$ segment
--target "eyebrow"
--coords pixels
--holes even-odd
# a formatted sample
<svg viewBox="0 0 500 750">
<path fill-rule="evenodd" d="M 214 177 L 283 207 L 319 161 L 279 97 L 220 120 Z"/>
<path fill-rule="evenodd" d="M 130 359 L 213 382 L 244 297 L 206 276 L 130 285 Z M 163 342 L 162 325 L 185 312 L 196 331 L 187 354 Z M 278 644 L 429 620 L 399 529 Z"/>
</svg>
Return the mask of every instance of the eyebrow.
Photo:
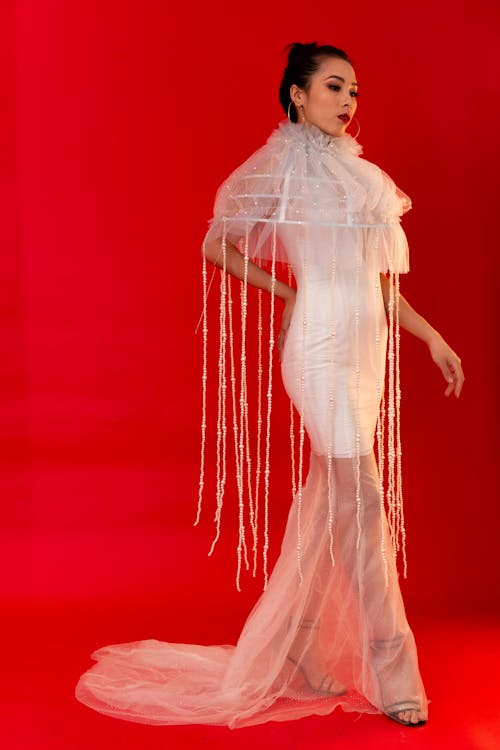
<svg viewBox="0 0 500 750">
<path fill-rule="evenodd" d="M 327 80 L 330 78 L 335 78 L 345 83 L 345 79 L 343 77 L 336 75 L 330 75 L 332 76 L 328 76 L 325 80 Z M 353 83 L 350 85 L 357 86 L 359 85 L 355 82 L 351 82 Z"/>
</svg>

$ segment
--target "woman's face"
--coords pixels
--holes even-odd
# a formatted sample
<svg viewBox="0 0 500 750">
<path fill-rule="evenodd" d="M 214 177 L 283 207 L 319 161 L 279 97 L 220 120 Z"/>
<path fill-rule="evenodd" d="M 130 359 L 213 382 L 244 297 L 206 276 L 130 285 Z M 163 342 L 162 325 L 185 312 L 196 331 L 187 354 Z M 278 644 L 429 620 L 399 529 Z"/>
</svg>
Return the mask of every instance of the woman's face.
<svg viewBox="0 0 500 750">
<path fill-rule="evenodd" d="M 332 136 L 338 136 L 343 135 L 353 117 L 357 107 L 357 85 L 354 70 L 350 63 L 340 58 L 329 57 L 324 59 L 315 73 L 311 76 L 310 85 L 307 91 L 294 84 L 290 90 L 291 98 L 297 108 L 299 122 L 305 121 L 316 126 L 326 133 Z"/>
</svg>

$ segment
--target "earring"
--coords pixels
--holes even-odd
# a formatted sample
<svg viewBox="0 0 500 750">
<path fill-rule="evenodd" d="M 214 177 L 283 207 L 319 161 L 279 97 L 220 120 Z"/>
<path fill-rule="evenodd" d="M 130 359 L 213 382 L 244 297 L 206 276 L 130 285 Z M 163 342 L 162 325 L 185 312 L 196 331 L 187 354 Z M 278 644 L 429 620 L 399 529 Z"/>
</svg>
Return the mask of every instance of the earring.
<svg viewBox="0 0 500 750">
<path fill-rule="evenodd" d="M 353 120 L 356 120 L 357 124 L 357 131 L 355 136 L 353 136 L 355 140 L 359 136 L 360 130 L 361 129 L 359 121 L 356 117 L 353 117 Z"/>
<path fill-rule="evenodd" d="M 293 105 L 295 108 L 295 114 L 297 118 L 297 123 L 299 119 L 299 115 L 298 111 L 297 106 L 292 100 L 290 100 L 290 104 L 288 106 L 288 120 L 289 118 L 290 122 L 293 122 L 292 118 L 290 116 L 290 107 Z"/>
</svg>

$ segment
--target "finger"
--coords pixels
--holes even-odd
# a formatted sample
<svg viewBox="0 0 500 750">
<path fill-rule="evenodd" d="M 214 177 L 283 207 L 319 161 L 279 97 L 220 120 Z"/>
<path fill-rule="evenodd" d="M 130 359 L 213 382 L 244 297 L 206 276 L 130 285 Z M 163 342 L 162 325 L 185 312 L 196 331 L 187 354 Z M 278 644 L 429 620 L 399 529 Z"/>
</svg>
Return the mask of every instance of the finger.
<svg viewBox="0 0 500 750">
<path fill-rule="evenodd" d="M 465 379 L 462 371 L 458 372 L 453 372 L 453 374 L 448 374 L 446 378 L 448 385 L 445 391 L 446 396 L 453 392 L 457 398 L 459 397 L 462 389 L 463 385 Z"/>
<path fill-rule="evenodd" d="M 456 397 L 458 398 L 461 392 L 465 378 L 461 365 L 460 361 L 457 357 L 456 361 L 450 362 L 447 363 L 450 371 L 451 371 L 453 379 L 454 387 L 453 389 Z"/>
<path fill-rule="evenodd" d="M 444 395 L 449 396 L 454 389 L 455 385 L 455 379 L 454 374 L 450 367 L 447 361 L 444 364 L 439 363 L 440 368 L 444 378 L 448 384 L 445 390 Z"/>
<path fill-rule="evenodd" d="M 280 362 L 282 357 L 283 341 L 283 337 L 282 332 L 280 332 L 277 339 L 277 345 L 279 358 Z"/>
<path fill-rule="evenodd" d="M 447 388 L 445 389 L 444 396 L 448 396 L 454 391 L 455 387 L 455 383 L 453 379 L 449 379 Z"/>
<path fill-rule="evenodd" d="M 460 373 L 457 375 L 457 379 L 455 389 L 455 394 L 457 398 L 459 397 L 462 389 L 465 378 L 463 373 L 460 369 Z"/>
<path fill-rule="evenodd" d="M 286 331 L 282 328 L 279 333 L 277 339 L 277 344 L 279 353 L 279 357 L 281 361 L 286 335 Z"/>
</svg>

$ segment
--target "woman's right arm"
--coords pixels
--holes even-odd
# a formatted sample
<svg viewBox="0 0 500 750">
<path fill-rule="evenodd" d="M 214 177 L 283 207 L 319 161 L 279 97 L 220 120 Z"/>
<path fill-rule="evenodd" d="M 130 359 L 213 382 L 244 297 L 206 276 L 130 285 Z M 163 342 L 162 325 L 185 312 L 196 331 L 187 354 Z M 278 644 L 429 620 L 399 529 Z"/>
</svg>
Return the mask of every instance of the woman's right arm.
<svg viewBox="0 0 500 750">
<path fill-rule="evenodd" d="M 277 340 L 278 351 L 281 358 L 286 335 L 295 303 L 296 289 L 275 278 L 274 283 L 274 293 L 285 302 L 282 314 L 281 327 Z M 245 270 L 245 258 L 234 245 L 226 240 L 226 257 L 225 266 L 227 271 L 240 280 L 244 280 Z M 273 281 L 272 276 L 252 261 L 248 259 L 247 278 L 248 283 L 257 288 L 272 292 Z M 219 267 L 223 267 L 222 241 L 218 239 L 206 243 L 202 251 L 210 262 Z"/>
<path fill-rule="evenodd" d="M 240 280 L 244 280 L 245 270 L 245 258 L 233 244 L 226 240 L 226 257 L 225 266 L 227 271 Z M 248 259 L 247 279 L 248 283 L 257 288 L 263 289 L 268 292 L 272 291 L 273 280 L 271 275 L 252 261 Z M 221 268 L 223 264 L 222 244 L 220 238 L 206 243 L 202 253 L 204 252 L 207 259 L 215 265 Z M 285 303 L 290 300 L 295 300 L 295 290 L 291 287 L 276 278 L 274 284 L 274 289 L 275 295 L 282 299 Z"/>
</svg>

